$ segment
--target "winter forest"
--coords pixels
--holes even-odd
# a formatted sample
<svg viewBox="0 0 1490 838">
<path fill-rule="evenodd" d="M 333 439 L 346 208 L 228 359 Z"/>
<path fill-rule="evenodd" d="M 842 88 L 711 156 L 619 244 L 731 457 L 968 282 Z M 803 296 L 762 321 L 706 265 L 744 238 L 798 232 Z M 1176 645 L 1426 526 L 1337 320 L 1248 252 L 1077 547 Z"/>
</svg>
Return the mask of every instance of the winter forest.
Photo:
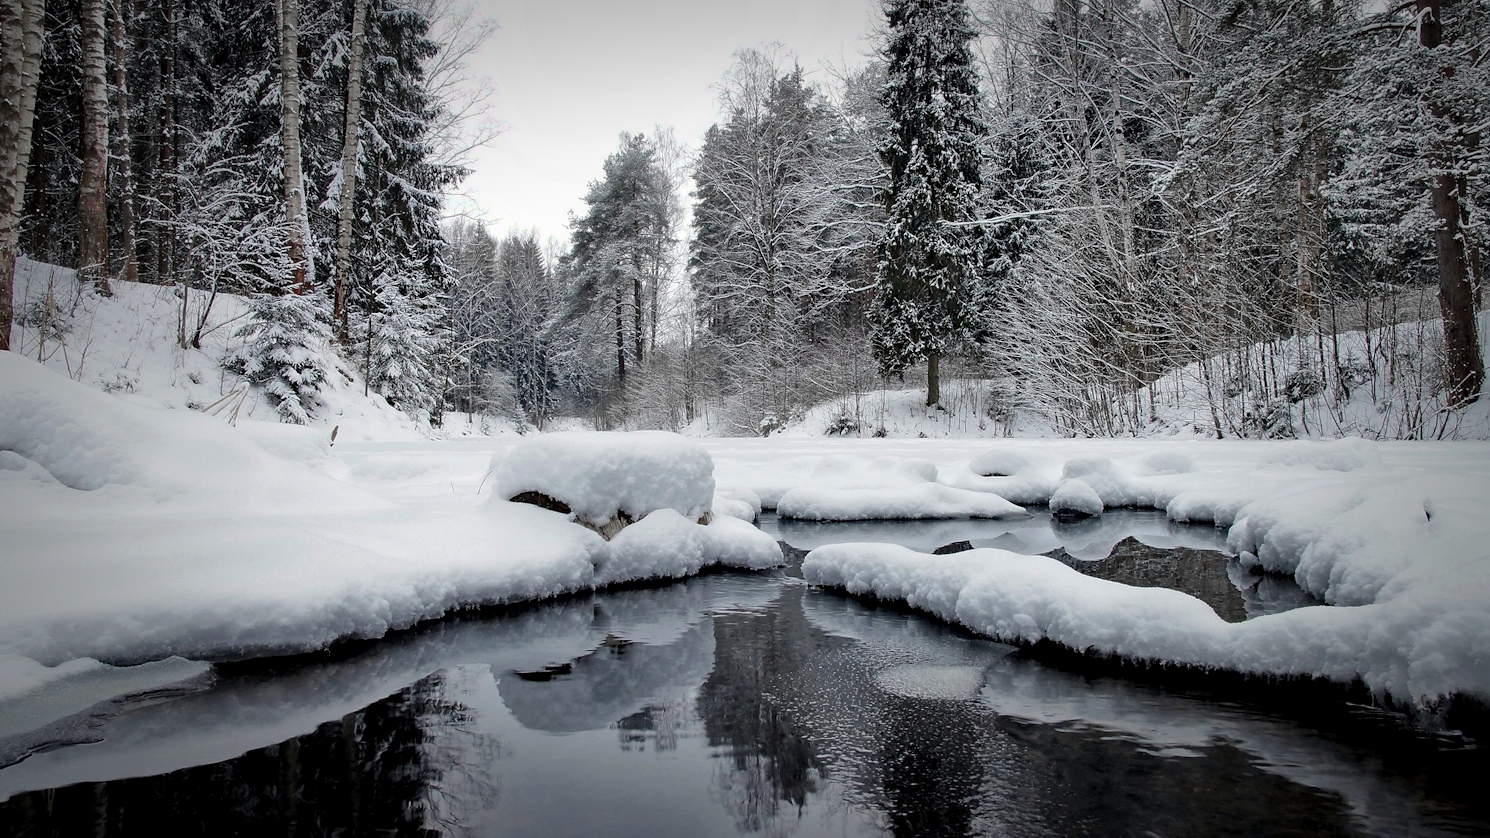
<svg viewBox="0 0 1490 838">
<path fill-rule="evenodd" d="M 0 838 L 61 835 L 965 836 L 969 835 L 1490 835 L 1490 398 L 1485 397 L 1485 258 L 1490 238 L 1490 0 L 747 0 L 0 0 Z"/>
<path fill-rule="evenodd" d="M 760 435 L 807 422 L 816 434 L 885 435 L 886 394 L 911 390 L 926 425 L 955 421 L 974 433 L 1102 436 L 1184 432 L 1221 438 L 1359 434 L 1384 438 L 1485 437 L 1480 309 L 1490 160 L 1481 141 L 1490 100 L 1483 0 L 1422 0 L 1388 9 L 1342 1 L 900 0 L 888 4 L 868 60 L 841 71 L 801 67 L 786 44 L 742 48 L 716 87 L 718 122 L 698 139 L 658 127 L 621 135 L 567 231 L 495 234 L 488 224 L 445 212 L 484 113 L 458 86 L 462 62 L 489 29 L 446 0 L 16 0 L 5 7 L 0 345 L 38 356 L 73 332 L 81 296 L 109 297 L 118 281 L 174 287 L 178 344 L 199 347 L 216 300 L 246 298 L 222 372 L 262 388 L 288 423 L 314 417 L 325 381 L 340 373 L 416 419 L 438 427 L 447 414 L 486 415 L 537 428 L 569 416 L 600 429 L 689 429 L 715 435 Z M 15 256 L 78 270 L 75 294 L 21 286 Z"/>
</svg>

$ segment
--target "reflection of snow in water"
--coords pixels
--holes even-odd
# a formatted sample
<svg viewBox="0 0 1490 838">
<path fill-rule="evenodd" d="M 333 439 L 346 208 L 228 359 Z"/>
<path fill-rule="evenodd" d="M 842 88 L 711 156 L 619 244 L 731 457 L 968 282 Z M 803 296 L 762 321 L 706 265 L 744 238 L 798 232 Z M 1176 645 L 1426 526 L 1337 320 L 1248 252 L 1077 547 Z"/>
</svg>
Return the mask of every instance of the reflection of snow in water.
<svg viewBox="0 0 1490 838">
<path fill-rule="evenodd" d="M 905 806 L 931 782 L 974 788 L 995 821 L 1016 834 L 1065 805 L 1061 790 L 1040 783 L 1050 765 L 1060 765 L 1073 794 L 1112 784 L 1100 759 L 1197 757 L 1201 778 L 1226 777 L 1233 747 L 1264 773 L 1344 799 L 1364 832 L 1426 834 L 1432 829 L 1411 786 L 1357 752 L 1281 719 L 1113 678 L 1092 678 L 1055 670 L 933 620 L 793 585 L 773 576 L 718 575 L 659 588 L 620 591 L 540 605 L 494 619 L 457 619 L 379 641 L 342 660 L 301 661 L 278 672 L 223 676 L 214 688 L 147 707 L 131 707 L 104 724 L 98 744 L 58 749 L 0 772 L 0 798 L 15 791 L 160 772 L 222 760 L 294 737 L 374 703 L 439 669 L 450 696 L 472 707 L 484 737 L 436 736 L 435 766 L 444 768 L 442 811 L 471 814 L 477 829 L 539 833 L 585 823 L 604 833 L 607 823 L 653 824 L 687 815 L 690 834 L 705 834 L 721 815 L 725 830 L 747 823 L 811 834 L 859 834 Z M 1121 791 L 1137 800 L 1162 800 L 1169 774 L 1161 773 Z M 1295 806 L 1315 792 L 1298 790 L 1268 805 Z M 462 766 L 492 766 L 493 775 L 459 775 Z M 548 680 L 523 680 L 520 673 L 552 673 Z M 1055 818 L 1050 832 L 1079 823 Z M 1100 744 L 1096 763 L 1081 757 Z"/>
<path fill-rule="evenodd" d="M 1220 705 L 1167 693 L 1160 689 L 1115 678 L 1092 678 L 1059 670 L 1013 655 L 1011 648 L 995 643 L 963 640 L 948 632 L 940 636 L 925 629 L 926 620 L 872 609 L 848 599 L 821 593 L 804 597 L 803 608 L 811 624 L 832 635 L 854 639 L 868 647 L 901 649 L 924 663 L 890 666 L 875 675 L 875 683 L 892 692 L 918 672 L 928 675 L 928 692 L 935 693 L 940 684 L 966 678 L 975 670 L 980 684 L 972 691 L 982 705 L 1000 716 L 1061 730 L 1096 730 L 1130 740 L 1147 752 L 1166 757 L 1205 757 L 1207 748 L 1226 743 L 1250 755 L 1261 769 L 1299 784 L 1340 795 L 1372 833 L 1393 834 L 1408 828 L 1423 829 L 1415 801 L 1342 746 L 1309 735 L 1285 722 L 1249 713 L 1234 706 Z M 930 694 L 912 696 L 930 698 L 953 697 Z M 981 650 L 977 664 L 970 658 Z"/>
</svg>

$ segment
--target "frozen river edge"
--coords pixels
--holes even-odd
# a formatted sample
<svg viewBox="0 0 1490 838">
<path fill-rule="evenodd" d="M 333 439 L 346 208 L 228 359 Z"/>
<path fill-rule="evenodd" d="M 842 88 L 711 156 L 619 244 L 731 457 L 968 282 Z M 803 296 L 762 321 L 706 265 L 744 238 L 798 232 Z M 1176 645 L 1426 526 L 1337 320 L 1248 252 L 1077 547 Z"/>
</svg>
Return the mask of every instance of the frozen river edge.
<svg viewBox="0 0 1490 838">
<path fill-rule="evenodd" d="M 688 576 L 711 564 L 761 568 L 781 561 L 773 542 L 746 523 L 719 515 L 703 526 L 675 511 L 647 516 L 610 542 L 550 511 L 494 497 L 487 472 L 518 440 L 330 447 L 311 430 L 277 425 L 238 428 L 192 413 L 131 404 L 17 359 L 0 369 L 9 397 L 0 409 L 0 471 L 7 585 L 0 592 L 0 693 L 22 698 L 59 679 L 99 678 L 98 667 L 180 657 L 220 660 L 321 649 L 341 640 L 377 637 L 466 607 L 543 599 L 625 581 Z M 1377 696 L 1431 715 L 1457 694 L 1482 703 L 1490 692 L 1490 527 L 1480 509 L 1490 493 L 1490 446 L 1480 443 L 1374 443 L 1357 440 L 1273 443 L 1112 440 L 740 440 L 699 440 L 714 462 L 710 492 L 737 505 L 774 507 L 794 491 L 823 508 L 929 494 L 916 486 L 939 486 L 1023 504 L 1044 503 L 1067 481 L 1081 480 L 1106 506 L 1160 509 L 1175 521 L 1208 521 L 1229 529 L 1228 547 L 1253 566 L 1293 576 L 1300 586 L 1329 604 L 1228 626 L 1202 603 L 1183 594 L 1087 579 L 1049 559 L 997 551 L 936 558 L 898 548 L 839 545 L 814 552 L 804 568 L 814 583 L 900 601 L 999 640 L 1056 643 L 1082 653 L 1263 675 L 1304 676 L 1363 686 Z"/>
</svg>

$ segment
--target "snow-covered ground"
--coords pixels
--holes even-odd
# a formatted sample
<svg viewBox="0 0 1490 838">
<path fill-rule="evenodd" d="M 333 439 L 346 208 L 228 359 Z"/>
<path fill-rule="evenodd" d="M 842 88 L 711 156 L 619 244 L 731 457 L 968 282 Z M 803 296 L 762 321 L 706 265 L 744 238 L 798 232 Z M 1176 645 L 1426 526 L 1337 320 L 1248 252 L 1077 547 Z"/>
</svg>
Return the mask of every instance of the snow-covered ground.
<svg viewBox="0 0 1490 838">
<path fill-rule="evenodd" d="M 737 518 L 722 516 L 703 526 L 667 507 L 652 511 L 608 541 L 559 513 L 495 496 L 485 473 L 495 449 L 521 448 L 523 437 L 484 442 L 340 444 L 333 450 L 317 428 L 250 422 L 233 427 L 221 419 L 105 394 L 12 353 L 0 353 L 0 563 L 6 583 L 0 590 L 0 697 L 31 693 L 51 682 L 109 672 L 86 658 L 122 665 L 177 656 L 211 659 L 311 650 L 343 638 L 372 637 L 473 604 L 530 600 L 627 580 L 690 575 L 715 562 L 757 568 L 781 561 L 774 540 Z M 590 449 L 590 463 L 627 453 L 617 445 Z M 641 483 L 655 483 L 671 462 L 632 474 Z M 711 478 L 696 506 L 713 498 Z M 621 493 L 621 488 L 601 485 L 589 491 Z"/>
<path fill-rule="evenodd" d="M 1483 511 L 1490 494 L 1490 446 L 1483 443 L 1382 443 L 1359 440 L 1274 442 L 1109 440 L 768 440 L 712 440 L 718 482 L 752 487 L 767 504 L 810 482 L 824 455 L 868 455 L 935 462 L 940 483 L 967 490 L 995 492 L 1018 504 L 1043 503 L 1069 481 L 1080 479 L 1109 507 L 1159 508 L 1176 521 L 1207 521 L 1229 528 L 1228 544 L 1246 564 L 1293 576 L 1302 588 L 1330 604 L 1228 626 L 1203 602 L 1173 591 L 1141 589 L 1084 577 L 1053 559 L 988 549 L 937 558 L 893 544 L 835 544 L 814 549 L 803 566 L 809 581 L 902 601 L 990 636 L 1015 641 L 1050 639 L 1078 650 L 1261 673 L 1305 674 L 1364 684 L 1399 701 L 1427 706 L 1454 692 L 1490 697 L 1490 523 Z"/>
<path fill-rule="evenodd" d="M 1062 499 L 1087 511 L 1136 506 L 1229 528 L 1228 545 L 1246 564 L 1294 577 L 1302 588 L 1330 604 L 1229 625 L 1192 597 L 1081 577 L 1018 539 L 1001 542 L 1020 551 L 983 550 L 942 558 L 888 545 L 823 544 L 804 568 L 820 584 L 902 600 L 991 636 L 1024 641 L 1047 638 L 1079 650 L 1256 672 L 1309 674 L 1364 683 L 1398 700 L 1425 706 L 1456 692 L 1490 699 L 1490 444 L 1478 442 L 986 439 L 993 427 L 947 428 L 955 438 L 825 438 L 805 425 L 767 439 L 701 439 L 678 448 L 554 442 L 453 422 L 444 441 L 362 390 L 353 370 L 336 377 L 317 425 L 279 425 L 270 406 L 250 393 L 236 426 L 196 411 L 234 389 L 216 364 L 229 345 L 242 300 L 219 298 L 200 350 L 177 347 L 173 316 L 181 302 L 170 289 L 121 283 L 110 300 L 78 292 L 69 275 L 25 262 L 23 299 L 68 309 L 66 343 L 21 328 L 16 352 L 0 358 L 0 704 L 2 720 L 31 719 L 124 691 L 202 674 L 201 660 L 319 649 L 342 638 L 374 636 L 469 605 L 541 598 L 626 580 L 688 575 L 713 562 L 757 568 L 780 560 L 773 541 L 747 524 L 762 507 L 804 521 L 1020 516 L 1019 506 Z M 622 511 L 639 520 L 608 540 L 558 512 L 510 502 L 497 490 L 568 492 L 590 492 L 565 502 L 594 519 Z M 898 402 L 906 433 L 948 420 L 909 391 Z M 608 464 L 612 478 L 586 489 L 571 471 Z"/>
<path fill-rule="evenodd" d="M 195 409 L 208 407 L 232 393 L 240 378 L 224 370 L 222 360 L 243 345 L 237 333 L 248 317 L 248 301 L 239 295 L 191 292 L 184 306 L 179 287 L 114 281 L 112 297 L 101 297 L 77 281 L 73 270 L 20 257 L 15 282 L 17 321 L 13 328 L 13 350 L 83 383 L 145 405 Z M 323 359 L 334 372 L 322 387 L 321 402 L 308 423 L 328 437 L 335 427 L 338 442 L 503 435 L 516 433 L 506 420 L 449 413 L 443 426 L 435 429 L 390 406 L 379 394 L 365 392 L 362 373 L 328 350 Z M 238 422 L 279 423 L 278 411 L 259 388 L 251 388 L 238 409 Z M 189 342 L 201 323 L 200 348 L 181 346 L 182 322 Z M 221 407 L 229 410 L 237 401 L 232 399 Z"/>
</svg>

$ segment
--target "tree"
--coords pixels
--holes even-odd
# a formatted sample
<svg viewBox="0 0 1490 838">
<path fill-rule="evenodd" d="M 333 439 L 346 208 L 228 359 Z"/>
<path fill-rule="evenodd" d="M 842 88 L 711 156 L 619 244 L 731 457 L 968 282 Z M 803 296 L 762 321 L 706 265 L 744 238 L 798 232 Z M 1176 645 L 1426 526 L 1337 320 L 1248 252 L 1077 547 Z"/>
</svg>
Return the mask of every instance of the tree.
<svg viewBox="0 0 1490 838">
<path fill-rule="evenodd" d="M 1431 200 L 1437 224 L 1434 233 L 1445 346 L 1444 378 L 1450 407 L 1462 408 L 1479 399 L 1485 375 L 1476 329 L 1474 281 L 1471 272 L 1478 259 L 1461 226 L 1466 215 L 1463 205 L 1466 180 L 1458 173 L 1465 145 L 1478 145 L 1478 129 L 1466 129 L 1462 115 L 1456 112 L 1443 88 L 1450 84 L 1457 68 L 1441 58 L 1422 92 L 1438 133 L 1431 145 L 1431 164 L 1434 169 Z M 1419 44 L 1426 50 L 1439 54 L 1444 44 L 1442 0 L 1416 0 Z"/>
<path fill-rule="evenodd" d="M 18 256 L 19 225 L 23 209 L 32 141 L 32 129 L 40 70 L 45 0 L 0 0 L 0 350 L 10 349 L 15 264 Z"/>
<path fill-rule="evenodd" d="M 584 217 L 575 221 L 572 237 L 572 282 L 563 319 L 569 320 L 584 317 L 596 322 L 597 332 L 613 340 L 616 388 L 625 388 L 629 359 L 633 371 L 645 361 L 648 348 L 649 322 L 656 312 L 649 304 L 652 297 L 649 286 L 659 280 L 654 270 L 656 254 L 669 248 L 675 220 L 669 217 L 670 182 L 658 164 L 654 145 L 642 134 L 622 134 L 618 151 L 606 158 L 603 178 L 593 183 L 585 199 L 589 207 Z"/>
<path fill-rule="evenodd" d="M 280 0 L 280 29 L 279 50 L 282 166 L 288 254 L 292 267 L 292 291 L 297 294 L 310 293 L 313 284 L 308 247 L 309 228 L 302 171 L 302 152 L 300 130 L 299 17 L 299 0 Z"/>
<path fill-rule="evenodd" d="M 342 155 L 337 189 L 338 217 L 333 318 L 338 338 L 345 342 L 348 336 L 348 294 L 350 287 L 351 250 L 361 117 L 362 68 L 368 0 L 355 0 L 351 33 L 350 57 L 348 61 Z"/>
<path fill-rule="evenodd" d="M 982 231 L 975 224 L 981 187 L 982 139 L 987 129 L 980 112 L 977 78 L 969 45 L 975 35 L 963 0 L 892 0 L 886 8 L 890 32 L 885 53 L 889 73 L 883 97 L 891 123 L 889 140 L 880 153 L 891 175 L 885 198 L 888 214 L 871 322 L 873 351 L 884 375 L 896 375 L 923 359 L 928 365 L 927 405 L 939 403 L 939 360 L 955 341 L 967 337 L 976 325 Z"/>
<path fill-rule="evenodd" d="M 115 68 L 115 93 L 118 105 L 116 119 L 118 141 L 116 151 L 119 192 L 119 221 L 121 252 L 121 268 L 119 276 L 127 282 L 138 282 L 138 264 L 136 246 L 135 188 L 132 167 L 131 135 L 129 126 L 130 102 L 128 79 L 129 58 L 125 30 L 125 0 L 114 0 L 112 7 L 112 49 Z"/>
<path fill-rule="evenodd" d="M 104 0 L 83 0 L 80 21 L 83 72 L 81 150 L 82 170 L 78 188 L 79 276 L 106 295 L 112 293 L 107 276 L 109 267 L 108 248 L 109 243 L 106 192 L 108 164 L 108 105 L 105 51 L 106 35 L 106 9 Z"/>
</svg>

